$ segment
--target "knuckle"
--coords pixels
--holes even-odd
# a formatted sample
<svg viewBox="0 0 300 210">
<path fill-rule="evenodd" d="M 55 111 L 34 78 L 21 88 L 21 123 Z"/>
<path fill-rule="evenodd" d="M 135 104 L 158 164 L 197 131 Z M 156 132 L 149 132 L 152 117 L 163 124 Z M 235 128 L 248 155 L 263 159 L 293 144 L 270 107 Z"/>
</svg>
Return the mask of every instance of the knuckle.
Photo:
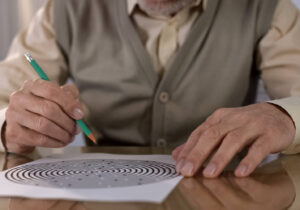
<svg viewBox="0 0 300 210">
<path fill-rule="evenodd" d="M 45 90 L 45 96 L 48 98 L 53 98 L 57 97 L 58 94 L 56 90 L 54 90 L 56 89 L 47 84 Z"/>
<path fill-rule="evenodd" d="M 258 153 L 260 154 L 264 152 L 266 149 L 264 144 L 260 142 L 261 143 L 257 143 L 257 142 L 255 143 L 251 146 L 250 151 L 257 154 Z"/>
<path fill-rule="evenodd" d="M 208 151 L 205 150 L 203 146 L 204 145 L 199 145 L 199 144 L 195 146 L 193 150 L 193 154 L 190 155 L 193 157 L 195 157 L 199 159 L 200 158 L 205 158 L 208 154 L 207 155 Z"/>
<path fill-rule="evenodd" d="M 55 84 L 52 82 L 42 80 L 38 80 L 35 82 L 36 86 L 40 86 L 38 87 L 43 90 L 43 95 L 44 93 L 45 97 L 50 98 L 56 97 L 58 94 L 58 92 L 59 86 Z"/>
<path fill-rule="evenodd" d="M 69 85 L 65 85 L 60 88 L 66 92 L 64 93 L 66 93 L 72 96 L 72 97 L 77 99 L 79 95 L 79 92 L 77 88 L 76 87 L 76 86 L 68 84 Z"/>
<path fill-rule="evenodd" d="M 233 131 L 227 134 L 227 138 L 226 139 L 234 144 L 239 143 L 243 138 L 243 137 L 242 133 L 241 133 L 237 131 Z"/>
<path fill-rule="evenodd" d="M 239 122 L 243 122 L 251 120 L 251 115 L 248 114 L 244 112 L 237 112 L 236 114 L 235 112 L 234 119 L 234 120 Z"/>
<path fill-rule="evenodd" d="M 172 152 L 172 156 L 173 158 L 178 156 L 179 151 L 177 150 L 173 150 Z"/>
<path fill-rule="evenodd" d="M 35 125 L 36 130 L 39 131 L 43 132 L 46 131 L 49 126 L 49 122 L 42 117 L 38 117 L 36 120 Z"/>
<path fill-rule="evenodd" d="M 212 128 L 210 128 L 204 131 L 203 133 L 203 137 L 206 138 L 211 139 L 215 139 L 221 137 L 221 134 L 219 129 L 214 127 Z"/>
<path fill-rule="evenodd" d="M 52 103 L 48 101 L 44 101 L 41 107 L 41 111 L 44 116 L 52 116 L 56 114 L 56 110 L 57 110 L 55 105 Z"/>
<path fill-rule="evenodd" d="M 205 158 L 206 157 L 202 151 L 201 152 L 200 154 L 195 151 L 191 154 L 190 154 L 185 157 L 185 161 L 192 163 L 195 163 L 193 164 L 198 165 L 198 163 L 204 162 L 203 161 Z"/>
<path fill-rule="evenodd" d="M 13 125 L 7 125 L 5 131 L 6 137 L 13 138 L 11 139 L 16 139 L 18 134 L 18 132 L 16 132 L 16 130 Z"/>
<path fill-rule="evenodd" d="M 205 123 L 208 124 L 213 124 L 219 121 L 219 118 L 215 117 L 217 116 L 213 114 L 211 115 L 210 116 L 206 118 Z"/>
<path fill-rule="evenodd" d="M 7 121 L 11 121 L 9 120 L 14 119 L 14 114 L 15 116 L 14 111 L 11 111 L 13 110 L 9 107 L 5 113 L 6 122 Z"/>
<path fill-rule="evenodd" d="M 200 159 L 195 157 L 196 156 L 190 155 L 186 157 L 185 160 L 187 162 L 195 164 L 193 165 L 198 165 L 198 162 L 200 162 Z"/>
<path fill-rule="evenodd" d="M 32 80 L 26 80 L 23 84 L 22 90 L 30 90 L 32 86 L 33 82 Z"/>
<path fill-rule="evenodd" d="M 45 86 L 49 86 L 55 83 L 51 82 L 38 78 L 39 79 L 36 79 L 33 81 L 34 85 L 38 85 L 38 86 L 42 85 Z"/>
<path fill-rule="evenodd" d="M 34 78 L 33 83 L 38 84 L 40 84 L 44 82 L 45 81 L 39 78 L 36 79 L 35 80 Z"/>
<path fill-rule="evenodd" d="M 197 130 L 198 130 L 198 133 L 200 133 L 200 131 L 204 131 L 210 128 L 211 127 L 212 127 L 209 123 L 205 122 L 202 124 L 201 124 Z"/>
<path fill-rule="evenodd" d="M 199 137 L 199 132 L 197 128 L 196 130 L 195 130 L 190 134 L 190 138 L 188 139 L 195 139 Z"/>
<path fill-rule="evenodd" d="M 79 91 L 76 86 L 73 85 L 71 86 L 73 91 L 74 91 L 76 97 L 80 96 L 79 95 Z"/>
<path fill-rule="evenodd" d="M 46 85 L 47 82 L 46 81 L 39 78 L 32 81 L 32 87 L 34 88 Z"/>
<path fill-rule="evenodd" d="M 181 159 L 186 159 L 188 155 L 188 153 L 187 152 L 183 150 L 184 151 L 181 151 L 178 157 Z"/>
<path fill-rule="evenodd" d="M 204 154 L 201 150 L 200 153 L 194 149 L 191 153 L 187 154 L 185 158 L 185 161 L 193 163 L 196 163 L 201 162 L 204 156 L 203 154 Z"/>
<path fill-rule="evenodd" d="M 274 122 L 269 122 L 267 126 L 260 126 L 262 127 L 264 131 L 263 131 L 265 135 L 270 136 L 272 138 L 277 137 L 275 136 L 280 136 L 280 134 L 286 131 L 284 127 L 281 125 L 272 126 L 274 125 Z"/>
<path fill-rule="evenodd" d="M 42 146 L 46 146 L 48 141 L 48 138 L 44 135 L 38 135 L 37 140 L 38 145 Z"/>
<path fill-rule="evenodd" d="M 18 99 L 21 97 L 22 93 L 20 91 L 17 91 L 13 92 L 10 96 L 10 103 L 13 104 L 19 103 L 20 100 Z"/>
<path fill-rule="evenodd" d="M 229 110 L 226 108 L 221 108 L 217 109 L 214 113 L 214 115 L 219 116 L 221 116 L 227 112 Z"/>
</svg>

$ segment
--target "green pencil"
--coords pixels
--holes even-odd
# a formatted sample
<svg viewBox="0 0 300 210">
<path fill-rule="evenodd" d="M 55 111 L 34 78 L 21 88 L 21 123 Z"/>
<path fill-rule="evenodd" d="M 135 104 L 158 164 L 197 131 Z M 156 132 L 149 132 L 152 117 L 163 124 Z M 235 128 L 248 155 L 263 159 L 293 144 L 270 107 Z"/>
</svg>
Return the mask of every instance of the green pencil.
<svg viewBox="0 0 300 210">
<path fill-rule="evenodd" d="M 40 77 L 42 79 L 47 81 L 51 81 L 50 80 L 46 74 L 39 65 L 32 57 L 30 53 L 25 53 L 24 55 L 29 62 L 30 64 Z M 85 135 L 89 137 L 89 139 L 91 139 L 96 145 L 96 140 L 94 136 L 91 132 L 87 125 L 81 120 L 77 120 L 77 125 L 81 128 Z"/>
</svg>

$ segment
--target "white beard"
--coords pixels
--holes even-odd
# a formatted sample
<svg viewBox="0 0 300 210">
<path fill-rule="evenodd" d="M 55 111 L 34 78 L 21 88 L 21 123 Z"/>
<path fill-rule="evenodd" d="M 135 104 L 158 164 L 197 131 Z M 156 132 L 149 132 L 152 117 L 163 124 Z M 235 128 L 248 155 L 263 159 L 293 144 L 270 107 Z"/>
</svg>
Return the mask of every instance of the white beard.
<svg viewBox="0 0 300 210">
<path fill-rule="evenodd" d="M 181 10 L 185 7 L 193 2 L 195 2 L 195 0 L 138 0 L 138 3 L 141 9 L 143 9 L 147 14 L 152 15 L 166 16 L 170 16 L 175 14 Z"/>
</svg>

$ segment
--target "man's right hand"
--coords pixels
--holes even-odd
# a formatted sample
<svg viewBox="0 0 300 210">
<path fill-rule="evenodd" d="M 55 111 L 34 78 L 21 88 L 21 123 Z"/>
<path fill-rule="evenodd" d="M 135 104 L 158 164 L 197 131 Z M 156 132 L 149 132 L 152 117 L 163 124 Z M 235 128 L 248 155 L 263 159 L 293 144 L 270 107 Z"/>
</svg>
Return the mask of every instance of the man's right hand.
<svg viewBox="0 0 300 210">
<path fill-rule="evenodd" d="M 3 139 L 2 140 L 8 152 L 17 153 L 27 153 L 33 151 L 35 146 L 53 148 L 58 148 L 66 146 L 74 140 L 74 138 L 80 131 L 76 124 L 75 120 L 82 119 L 84 115 L 78 99 L 79 94 L 77 88 L 71 85 L 67 85 L 60 87 L 55 83 L 42 80 L 37 80 L 33 81 L 26 81 L 21 89 L 13 93 L 10 97 L 10 102 L 6 114 L 6 124 L 2 134 Z"/>
</svg>

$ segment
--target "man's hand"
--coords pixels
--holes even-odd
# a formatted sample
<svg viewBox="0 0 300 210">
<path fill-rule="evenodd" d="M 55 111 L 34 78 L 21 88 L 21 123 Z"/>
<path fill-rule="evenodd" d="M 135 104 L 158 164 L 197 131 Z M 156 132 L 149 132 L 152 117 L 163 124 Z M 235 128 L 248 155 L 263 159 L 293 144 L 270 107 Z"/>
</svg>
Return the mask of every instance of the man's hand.
<svg viewBox="0 0 300 210">
<path fill-rule="evenodd" d="M 290 116 L 278 107 L 267 103 L 262 103 L 239 108 L 235 108 L 219 109 L 214 113 L 201 125 L 193 132 L 186 143 L 173 151 L 173 157 L 176 161 L 176 170 L 184 176 L 194 176 L 196 172 L 200 169 L 205 160 L 214 152 L 215 152 L 202 174 L 206 177 L 217 177 L 224 169 L 234 156 L 244 148 L 249 146 L 248 154 L 240 163 L 235 171 L 235 175 L 241 177 L 247 176 L 252 173 L 255 169 L 267 155 L 285 150 L 292 143 L 295 136 L 295 127 Z"/>
<path fill-rule="evenodd" d="M 68 85 L 60 87 L 54 83 L 42 80 L 36 80 L 34 81 L 26 81 L 21 89 L 21 90 L 14 92 L 10 97 L 10 102 L 6 114 L 6 124 L 3 135 L 2 134 L 4 144 L 9 152 L 18 153 L 27 153 L 32 151 L 35 146 L 54 148 L 63 147 L 70 143 L 74 140 L 75 135 L 79 133 L 79 130 L 76 125 L 75 120 L 83 118 L 83 112 L 78 99 L 78 91 L 74 86 Z"/>
</svg>

